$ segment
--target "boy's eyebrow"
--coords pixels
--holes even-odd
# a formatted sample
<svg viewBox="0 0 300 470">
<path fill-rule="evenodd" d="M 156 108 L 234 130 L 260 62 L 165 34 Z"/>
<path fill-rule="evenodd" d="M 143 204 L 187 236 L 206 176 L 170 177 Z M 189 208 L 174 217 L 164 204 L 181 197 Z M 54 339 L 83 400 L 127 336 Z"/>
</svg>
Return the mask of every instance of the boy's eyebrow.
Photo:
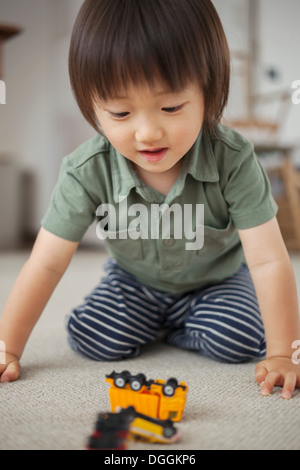
<svg viewBox="0 0 300 470">
<path fill-rule="evenodd" d="M 170 91 L 166 90 L 162 90 L 155 93 L 154 92 L 154 97 L 157 97 L 165 95 L 173 95 L 178 94 L 183 92 L 183 90 L 175 92 Z M 126 95 L 116 95 L 108 99 L 111 100 L 126 100 L 130 99 L 130 96 Z"/>
</svg>

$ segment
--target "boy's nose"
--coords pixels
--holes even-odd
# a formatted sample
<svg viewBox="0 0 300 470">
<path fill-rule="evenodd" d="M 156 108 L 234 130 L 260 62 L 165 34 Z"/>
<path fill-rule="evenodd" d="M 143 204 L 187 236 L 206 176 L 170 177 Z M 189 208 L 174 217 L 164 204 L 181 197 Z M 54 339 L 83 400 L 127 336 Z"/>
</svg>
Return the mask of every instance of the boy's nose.
<svg viewBox="0 0 300 470">
<path fill-rule="evenodd" d="M 161 127 L 158 122 L 150 121 L 142 122 L 140 122 L 136 130 L 135 136 L 137 141 L 141 143 L 150 144 L 157 142 L 161 139 L 163 135 L 163 131 Z"/>
</svg>

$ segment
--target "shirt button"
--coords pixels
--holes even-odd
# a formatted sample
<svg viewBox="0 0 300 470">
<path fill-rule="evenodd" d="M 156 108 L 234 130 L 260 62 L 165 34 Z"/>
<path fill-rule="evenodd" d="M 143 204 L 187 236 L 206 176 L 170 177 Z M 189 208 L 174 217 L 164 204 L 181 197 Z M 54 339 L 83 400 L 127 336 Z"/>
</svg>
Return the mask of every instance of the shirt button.
<svg viewBox="0 0 300 470">
<path fill-rule="evenodd" d="M 168 238 L 170 239 L 165 239 L 164 241 L 164 245 L 168 247 L 170 247 L 174 245 L 175 241 L 173 237 Z"/>
</svg>

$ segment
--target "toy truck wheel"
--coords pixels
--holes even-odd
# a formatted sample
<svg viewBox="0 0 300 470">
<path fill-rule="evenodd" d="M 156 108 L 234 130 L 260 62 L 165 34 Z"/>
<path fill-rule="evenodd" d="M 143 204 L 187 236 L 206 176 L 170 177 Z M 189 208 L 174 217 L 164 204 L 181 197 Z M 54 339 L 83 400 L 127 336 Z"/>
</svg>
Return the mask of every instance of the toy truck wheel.
<svg viewBox="0 0 300 470">
<path fill-rule="evenodd" d="M 167 380 L 163 387 L 163 392 L 165 396 L 171 397 L 174 395 L 175 391 L 178 386 L 178 382 L 177 379 L 173 378 L 171 378 Z"/>
<path fill-rule="evenodd" d="M 146 378 L 144 374 L 139 374 L 130 378 L 130 386 L 133 391 L 139 391 L 144 384 L 146 380 Z"/>
<path fill-rule="evenodd" d="M 170 438 L 175 434 L 176 430 L 175 431 L 174 427 L 170 426 L 166 426 L 163 430 L 163 434 L 165 436 L 163 437 Z"/>
<path fill-rule="evenodd" d="M 114 378 L 114 385 L 118 388 L 124 388 L 124 387 L 128 381 L 130 375 L 128 371 L 124 371 L 120 373 L 117 373 Z"/>
<path fill-rule="evenodd" d="M 123 412 L 126 415 L 128 422 L 132 422 L 135 418 L 136 416 L 136 412 L 134 407 L 132 406 L 130 406 L 126 408 L 128 409 L 124 409 Z"/>
</svg>

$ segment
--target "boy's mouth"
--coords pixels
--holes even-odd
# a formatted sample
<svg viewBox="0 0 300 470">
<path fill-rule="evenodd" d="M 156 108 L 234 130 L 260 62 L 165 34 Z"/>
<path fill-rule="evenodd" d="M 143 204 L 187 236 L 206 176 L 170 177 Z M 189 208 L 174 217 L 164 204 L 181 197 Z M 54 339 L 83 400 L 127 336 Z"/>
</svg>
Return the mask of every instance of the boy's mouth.
<svg viewBox="0 0 300 470">
<path fill-rule="evenodd" d="M 141 151 L 139 151 L 140 155 L 148 161 L 151 162 L 156 162 L 162 160 L 166 154 L 168 150 L 168 148 L 156 148 L 152 149 L 145 149 Z"/>
</svg>

